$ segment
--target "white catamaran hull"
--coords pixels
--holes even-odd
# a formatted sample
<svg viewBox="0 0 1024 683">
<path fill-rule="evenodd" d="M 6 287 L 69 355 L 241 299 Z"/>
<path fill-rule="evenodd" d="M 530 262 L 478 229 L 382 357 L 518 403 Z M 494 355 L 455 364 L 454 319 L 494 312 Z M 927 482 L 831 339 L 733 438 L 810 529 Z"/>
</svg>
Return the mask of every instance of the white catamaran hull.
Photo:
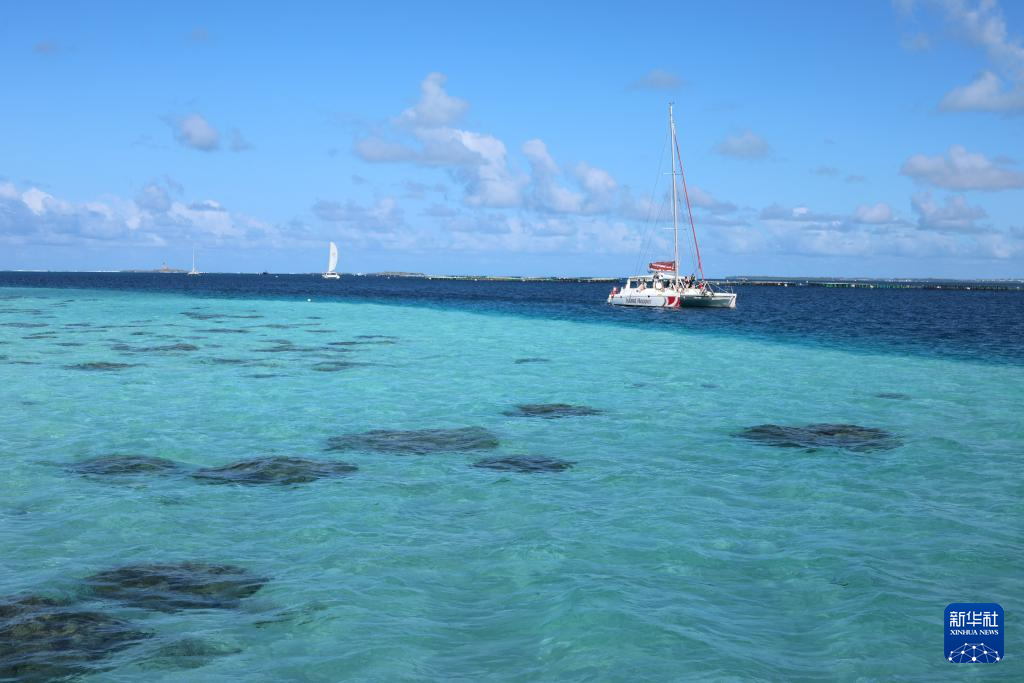
<svg viewBox="0 0 1024 683">
<path fill-rule="evenodd" d="M 659 293 L 630 290 L 609 295 L 608 303 L 612 305 L 654 307 L 667 307 L 671 308 L 690 307 L 736 308 L 736 294 L 727 292 L 701 292 L 695 289 L 690 289 L 680 293 Z"/>
<path fill-rule="evenodd" d="M 628 294 L 613 294 L 608 297 L 608 303 L 613 305 L 626 306 L 659 307 L 677 308 L 680 304 L 680 297 L 651 294 L 641 294 L 632 293 Z"/>
</svg>

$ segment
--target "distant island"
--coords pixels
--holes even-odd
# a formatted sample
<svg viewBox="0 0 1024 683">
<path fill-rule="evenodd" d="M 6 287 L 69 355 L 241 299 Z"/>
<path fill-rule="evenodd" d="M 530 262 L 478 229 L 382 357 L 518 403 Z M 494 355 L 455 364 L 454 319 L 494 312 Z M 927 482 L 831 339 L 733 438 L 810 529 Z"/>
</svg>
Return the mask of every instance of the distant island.
<svg viewBox="0 0 1024 683">
<path fill-rule="evenodd" d="M 159 269 L 129 269 L 120 271 L 118 272 L 137 273 L 187 273 L 188 271 L 184 269 L 170 268 L 165 261 Z"/>
</svg>

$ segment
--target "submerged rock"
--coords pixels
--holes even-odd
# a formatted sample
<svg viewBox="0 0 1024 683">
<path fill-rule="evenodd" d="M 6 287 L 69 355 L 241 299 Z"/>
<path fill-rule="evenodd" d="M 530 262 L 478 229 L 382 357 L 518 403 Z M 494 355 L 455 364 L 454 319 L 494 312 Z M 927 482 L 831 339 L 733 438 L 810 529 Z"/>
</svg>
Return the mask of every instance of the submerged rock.
<svg viewBox="0 0 1024 683">
<path fill-rule="evenodd" d="M 912 397 L 904 393 L 890 392 L 883 392 L 875 395 L 878 398 L 884 399 L 899 400 L 906 400 Z"/>
<path fill-rule="evenodd" d="M 98 457 L 72 464 L 65 468 L 69 471 L 86 476 L 110 476 L 144 474 L 174 473 L 183 470 L 183 465 L 164 458 L 142 455 L 121 455 L 115 454 Z"/>
<path fill-rule="evenodd" d="M 160 647 L 146 663 L 148 668 L 183 669 L 192 669 L 204 666 L 212 662 L 215 658 L 243 652 L 240 647 L 214 642 L 192 637 L 187 637 Z"/>
<path fill-rule="evenodd" d="M 359 469 L 356 465 L 337 461 L 319 461 L 295 457 L 279 456 L 272 456 L 242 461 L 220 467 L 199 469 L 191 476 L 206 483 L 260 485 L 288 485 L 312 482 L 324 478 L 340 477 L 351 475 Z"/>
<path fill-rule="evenodd" d="M 181 313 L 183 315 L 196 320 L 234 319 L 258 319 L 264 317 L 258 314 L 242 315 L 236 315 L 217 313 L 206 313 L 198 311 L 186 311 Z"/>
<path fill-rule="evenodd" d="M 344 361 L 324 361 L 316 364 L 312 366 L 312 370 L 320 372 L 335 372 L 349 369 L 364 364 Z"/>
<path fill-rule="evenodd" d="M 355 450 L 375 451 L 403 455 L 424 455 L 432 453 L 455 452 L 492 449 L 498 447 L 499 443 L 498 437 L 488 430 L 480 427 L 465 427 L 450 429 L 391 430 L 384 429 L 346 435 L 329 439 L 328 450 L 340 451 Z"/>
<path fill-rule="evenodd" d="M 147 564 L 133 565 L 98 573 L 84 579 L 86 587 L 94 596 L 118 601 L 141 608 L 169 612 L 187 609 L 236 608 L 242 599 L 254 595 L 268 581 L 238 566 L 188 562 L 174 564 Z"/>
<path fill-rule="evenodd" d="M 586 406 L 582 406 L 559 403 L 552 404 L 518 404 L 515 410 L 504 411 L 503 415 L 514 417 L 538 417 L 550 419 L 579 416 L 589 416 L 602 414 L 603 411 Z"/>
<path fill-rule="evenodd" d="M 880 429 L 848 424 L 814 424 L 798 427 L 763 424 L 744 429 L 736 435 L 749 440 L 781 448 L 802 448 L 812 450 L 823 448 L 838 448 L 858 452 L 888 450 L 899 446 L 901 442 L 895 435 Z"/>
<path fill-rule="evenodd" d="M 0 602 L 0 680 L 29 681 L 45 681 L 67 678 L 103 670 L 101 661 L 111 654 L 148 638 L 151 634 L 137 630 L 128 622 L 98 612 L 77 610 L 67 602 L 39 596 L 26 596 L 17 599 Z"/>
<path fill-rule="evenodd" d="M 525 473 L 558 472 L 570 469 L 576 463 L 542 456 L 512 456 L 506 457 L 487 458 L 473 463 L 472 467 Z"/>
<path fill-rule="evenodd" d="M 114 371 L 138 366 L 138 364 L 128 363 L 105 362 L 101 361 L 97 362 L 87 362 L 63 366 L 68 369 L 91 371 Z"/>
</svg>

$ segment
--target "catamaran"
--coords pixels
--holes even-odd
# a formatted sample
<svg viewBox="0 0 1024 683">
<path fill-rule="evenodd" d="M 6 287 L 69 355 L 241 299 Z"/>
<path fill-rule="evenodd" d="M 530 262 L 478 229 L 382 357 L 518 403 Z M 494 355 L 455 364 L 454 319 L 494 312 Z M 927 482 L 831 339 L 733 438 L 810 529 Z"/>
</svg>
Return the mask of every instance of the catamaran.
<svg viewBox="0 0 1024 683">
<path fill-rule="evenodd" d="M 327 271 L 322 274 L 323 279 L 340 279 L 339 274 L 335 270 L 337 266 L 338 258 L 338 250 L 336 244 L 331 240 L 329 250 L 329 262 Z"/>
<path fill-rule="evenodd" d="M 196 255 L 195 248 L 193 248 L 192 269 L 186 275 L 193 276 L 197 276 L 201 274 L 197 269 L 196 264 Z"/>
<path fill-rule="evenodd" d="M 715 289 L 705 278 L 677 138 L 672 103 L 669 107 L 669 128 L 671 148 L 672 203 L 674 258 L 670 261 L 656 261 L 648 264 L 649 274 L 628 277 L 622 289 L 613 288 L 606 301 L 612 305 L 674 308 L 685 307 L 701 307 L 734 308 L 736 304 L 736 293 Z M 677 175 L 681 180 L 696 256 L 697 273 L 681 277 L 679 269 L 679 211 Z"/>
</svg>

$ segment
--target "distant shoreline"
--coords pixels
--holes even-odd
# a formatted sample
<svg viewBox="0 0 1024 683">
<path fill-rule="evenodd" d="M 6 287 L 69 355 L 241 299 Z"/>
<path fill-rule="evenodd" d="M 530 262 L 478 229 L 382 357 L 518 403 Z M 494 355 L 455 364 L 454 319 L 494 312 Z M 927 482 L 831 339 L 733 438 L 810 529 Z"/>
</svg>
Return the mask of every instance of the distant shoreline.
<svg viewBox="0 0 1024 683">
<path fill-rule="evenodd" d="M 959 291 L 1024 291 L 1024 278 L 986 279 L 973 280 L 936 278 L 795 277 L 759 276 L 730 276 L 723 278 L 709 278 L 709 282 L 716 286 L 818 287 L 844 289 L 913 289 Z M 547 283 L 619 283 L 626 277 L 517 276 L 513 275 L 451 275 L 385 271 L 369 273 L 341 273 L 347 277 L 399 278 L 457 281 Z M 103 271 L 63 271 L 29 270 L 0 271 L 10 273 L 28 273 L 49 274 L 70 273 L 183 275 L 188 271 L 166 267 L 161 269 L 142 270 L 138 269 Z M 230 273 L 205 273 L 201 275 L 246 275 L 270 277 L 279 275 L 298 276 L 319 276 L 320 272 L 298 273 Z"/>
</svg>

